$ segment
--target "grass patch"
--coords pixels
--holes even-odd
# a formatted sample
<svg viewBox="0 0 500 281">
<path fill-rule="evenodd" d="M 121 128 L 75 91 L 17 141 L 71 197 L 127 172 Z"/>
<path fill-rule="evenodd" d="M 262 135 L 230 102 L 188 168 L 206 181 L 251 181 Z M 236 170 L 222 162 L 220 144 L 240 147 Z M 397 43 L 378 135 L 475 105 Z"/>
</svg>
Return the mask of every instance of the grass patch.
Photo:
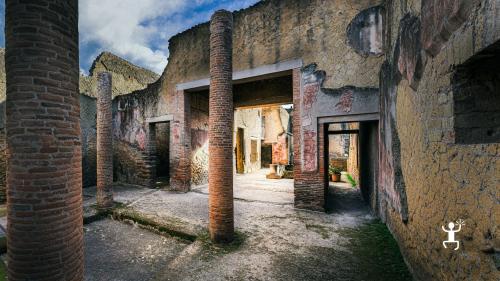
<svg viewBox="0 0 500 281">
<path fill-rule="evenodd" d="M 3 217 L 7 215 L 7 207 L 4 203 L 3 205 L 0 205 L 0 217 Z"/>
<path fill-rule="evenodd" d="M 273 272 L 279 276 L 278 280 L 298 280 L 305 281 L 328 280 L 373 281 L 409 281 L 413 280 L 405 264 L 395 241 L 385 225 L 378 221 L 374 221 L 356 228 L 345 228 L 334 232 L 346 239 L 339 243 L 338 247 L 311 246 L 300 252 L 294 251 L 282 252 L 272 257 Z"/>
<path fill-rule="evenodd" d="M 353 175 L 347 174 L 347 179 L 349 183 L 350 183 L 352 187 L 356 187 L 357 186 L 357 182 L 355 180 L 352 176 Z"/>
<path fill-rule="evenodd" d="M 359 228 L 338 230 L 339 234 L 349 239 L 347 247 L 355 258 L 359 269 L 363 269 L 360 274 L 366 274 L 365 278 L 372 278 L 369 280 L 412 280 L 411 276 L 401 254 L 397 243 L 389 231 L 386 225 L 378 220 L 371 223 L 363 225 Z"/>
<path fill-rule="evenodd" d="M 319 234 L 324 239 L 329 239 L 330 237 L 330 235 L 329 228 L 326 227 L 321 225 L 311 224 L 306 224 L 306 229 L 310 230 Z"/>
<path fill-rule="evenodd" d="M 4 281 L 7 280 L 7 270 L 5 265 L 2 260 L 1 262 L 0 260 L 0 281 Z"/>
</svg>

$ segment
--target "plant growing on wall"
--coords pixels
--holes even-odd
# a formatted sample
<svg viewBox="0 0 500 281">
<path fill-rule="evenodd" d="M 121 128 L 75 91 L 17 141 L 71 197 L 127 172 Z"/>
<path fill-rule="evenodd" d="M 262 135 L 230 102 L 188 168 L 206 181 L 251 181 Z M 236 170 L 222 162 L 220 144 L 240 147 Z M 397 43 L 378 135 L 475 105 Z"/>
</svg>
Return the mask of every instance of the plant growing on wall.
<svg viewBox="0 0 500 281">
<path fill-rule="evenodd" d="M 349 174 L 347 174 L 347 179 L 349 183 L 350 183 L 353 188 L 357 186 L 357 183 L 353 177 Z"/>
</svg>

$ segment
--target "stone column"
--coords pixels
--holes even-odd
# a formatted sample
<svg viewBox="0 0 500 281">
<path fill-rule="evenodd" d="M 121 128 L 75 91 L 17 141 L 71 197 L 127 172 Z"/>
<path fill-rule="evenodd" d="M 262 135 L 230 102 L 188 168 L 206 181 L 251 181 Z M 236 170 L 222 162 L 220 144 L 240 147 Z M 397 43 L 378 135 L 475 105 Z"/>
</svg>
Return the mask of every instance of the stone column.
<svg viewBox="0 0 500 281">
<path fill-rule="evenodd" d="M 113 205 L 113 192 L 112 188 L 113 180 L 113 148 L 112 115 L 112 75 L 108 72 L 103 72 L 98 74 L 97 96 L 97 197 L 97 206 L 101 209 L 110 209 Z"/>
<path fill-rule="evenodd" d="M 6 101 L 8 217 L 7 235 L 8 255 L 8 279 L 12 281 L 19 280 L 83 280 L 83 267 L 84 261 L 83 246 L 82 193 L 82 162 L 80 132 L 79 75 L 78 17 L 78 0 L 42 0 L 32 1 L 6 0 L 6 55 L 5 59 L 6 67 L 7 96 Z"/>
<path fill-rule="evenodd" d="M 209 219 L 210 223 L 209 227 L 211 239 L 216 242 L 228 242 L 232 241 L 234 234 L 233 191 L 233 127 L 234 119 L 232 85 L 232 33 L 233 17 L 229 11 L 218 11 L 212 16 L 210 30 L 210 74 L 211 80 L 210 84 L 209 113 Z"/>
</svg>

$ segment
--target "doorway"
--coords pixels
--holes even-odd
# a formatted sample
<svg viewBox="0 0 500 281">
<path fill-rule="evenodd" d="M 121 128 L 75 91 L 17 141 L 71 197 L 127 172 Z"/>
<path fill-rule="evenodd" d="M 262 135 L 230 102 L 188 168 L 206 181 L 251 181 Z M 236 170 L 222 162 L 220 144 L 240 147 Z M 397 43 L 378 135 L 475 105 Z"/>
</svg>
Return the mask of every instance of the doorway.
<svg viewBox="0 0 500 281">
<path fill-rule="evenodd" d="M 236 173 L 241 174 L 245 173 L 245 169 L 244 164 L 245 160 L 244 141 L 244 130 L 243 128 L 239 128 L 237 129 L 236 140 L 235 150 L 236 158 Z"/>
<path fill-rule="evenodd" d="M 333 213 L 349 211 L 366 211 L 367 205 L 376 206 L 376 184 L 378 153 L 378 121 L 365 121 L 361 122 L 354 122 L 332 123 L 325 125 L 325 132 L 327 136 L 325 146 L 325 161 L 327 184 L 325 191 L 325 208 L 328 212 Z"/>
</svg>

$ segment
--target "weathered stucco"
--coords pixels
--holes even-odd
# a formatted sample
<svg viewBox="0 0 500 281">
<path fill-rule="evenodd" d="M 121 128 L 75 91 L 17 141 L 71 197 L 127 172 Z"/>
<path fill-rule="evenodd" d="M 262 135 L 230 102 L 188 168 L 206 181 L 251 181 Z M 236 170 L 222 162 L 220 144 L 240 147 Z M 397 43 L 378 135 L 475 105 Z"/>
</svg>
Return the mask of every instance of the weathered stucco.
<svg viewBox="0 0 500 281">
<path fill-rule="evenodd" d="M 422 2 L 427 10 L 421 10 L 420 1 L 388 1 L 386 5 L 388 18 L 387 63 L 382 71 L 381 99 L 388 111 L 382 110 L 381 135 L 383 149 L 392 149 L 392 157 L 388 151 L 381 151 L 381 156 L 389 155 L 394 183 L 382 182 L 380 193 L 382 205 L 381 213 L 398 241 L 415 277 L 420 280 L 500 280 L 498 255 L 500 247 L 500 213 L 498 201 L 498 189 L 500 177 L 500 147 L 499 143 L 469 144 L 465 145 L 456 143 L 454 127 L 454 96 L 457 90 L 456 85 L 452 85 L 453 76 L 457 68 L 484 48 L 500 40 L 500 29 L 498 25 L 500 2 L 495 0 L 473 1 L 441 1 L 426 0 Z M 446 239 L 446 234 L 441 230 L 441 226 L 459 219 L 465 220 L 465 227 L 456 235 L 462 246 L 456 251 L 443 248 L 441 242 Z M 403 41 L 410 40 L 400 28 L 410 16 L 419 18 L 422 25 L 422 47 L 427 49 L 410 48 L 417 45 Z M 417 84 L 412 83 L 411 75 L 401 75 L 397 69 L 397 61 L 412 68 L 419 67 L 412 63 L 415 57 L 423 55 L 422 74 Z M 407 196 L 407 202 L 395 202 L 394 192 Z M 389 167 L 381 167 L 381 173 L 386 173 Z M 401 212 L 401 207 L 407 208 L 407 215 Z M 454 25 L 444 25 L 446 19 Z M 496 63 L 490 59 L 484 63 Z M 398 54 L 412 54 L 402 57 Z"/>
</svg>

